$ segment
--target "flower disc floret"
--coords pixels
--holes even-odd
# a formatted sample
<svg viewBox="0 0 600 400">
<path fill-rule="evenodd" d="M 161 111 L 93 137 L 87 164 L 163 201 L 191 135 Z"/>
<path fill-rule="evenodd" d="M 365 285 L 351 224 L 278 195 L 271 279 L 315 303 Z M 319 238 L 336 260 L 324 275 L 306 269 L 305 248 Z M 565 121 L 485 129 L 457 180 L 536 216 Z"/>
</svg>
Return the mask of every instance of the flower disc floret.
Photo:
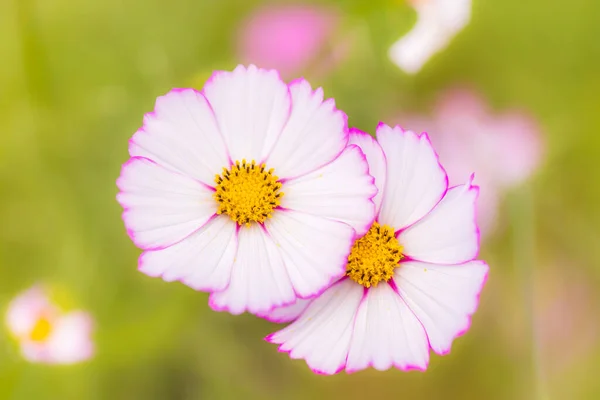
<svg viewBox="0 0 600 400">
<path fill-rule="evenodd" d="M 33 328 L 30 333 L 30 338 L 32 341 L 41 342 L 45 341 L 49 337 L 51 333 L 53 328 L 52 323 L 47 317 L 40 317 L 36 322 Z"/>
<path fill-rule="evenodd" d="M 271 218 L 273 210 L 280 205 L 280 201 L 283 194 L 280 190 L 282 186 L 277 176 L 273 175 L 274 169 L 267 170 L 265 164 L 257 165 L 254 160 L 248 164 L 244 158 L 241 163 L 237 161 L 229 169 L 223 168 L 222 174 L 215 177 L 216 189 L 214 197 L 219 204 L 217 214 L 226 214 L 239 225 L 251 226 L 251 222 L 264 223 L 267 218 Z"/>
<path fill-rule="evenodd" d="M 389 281 L 393 276 L 395 268 L 399 266 L 399 263 L 402 258 L 402 247 L 394 235 L 394 231 L 391 227 L 374 222 L 367 234 L 355 241 L 348 259 L 346 274 L 351 279 L 367 288 L 375 286 L 381 281 Z"/>
</svg>

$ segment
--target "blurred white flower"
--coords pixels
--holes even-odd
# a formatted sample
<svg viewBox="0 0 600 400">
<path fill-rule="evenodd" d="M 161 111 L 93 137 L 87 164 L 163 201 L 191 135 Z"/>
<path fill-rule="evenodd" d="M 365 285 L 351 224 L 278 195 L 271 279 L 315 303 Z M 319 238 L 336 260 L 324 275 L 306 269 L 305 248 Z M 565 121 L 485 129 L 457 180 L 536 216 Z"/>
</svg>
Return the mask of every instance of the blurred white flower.
<svg viewBox="0 0 600 400">
<path fill-rule="evenodd" d="M 419 72 L 422 67 L 433 55 L 446 47 L 455 35 L 469 23 L 471 14 L 471 0 L 409 0 L 417 13 L 417 22 L 409 32 L 392 45 L 389 52 L 390 59 L 407 73 L 413 74 Z"/>
<path fill-rule="evenodd" d="M 6 322 L 8 329 L 13 337 L 18 341 L 23 357 L 30 362 L 53 364 L 71 364 L 86 360 L 94 354 L 94 345 L 90 337 L 93 329 L 93 322 L 91 317 L 88 313 L 81 311 L 72 311 L 65 313 L 51 300 L 43 288 L 39 286 L 35 286 L 16 297 L 10 304 L 7 311 Z"/>
</svg>

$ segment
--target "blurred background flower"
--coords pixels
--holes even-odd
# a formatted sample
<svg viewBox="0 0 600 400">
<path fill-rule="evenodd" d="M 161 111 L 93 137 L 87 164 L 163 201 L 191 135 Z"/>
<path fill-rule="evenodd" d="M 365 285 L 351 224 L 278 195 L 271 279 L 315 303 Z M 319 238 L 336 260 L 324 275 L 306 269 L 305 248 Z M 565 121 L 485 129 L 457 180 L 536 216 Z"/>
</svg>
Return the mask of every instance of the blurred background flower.
<svg viewBox="0 0 600 400">
<path fill-rule="evenodd" d="M 423 399 L 598 399 L 600 382 L 595 376 L 600 354 L 595 327 L 598 321 L 597 295 L 600 285 L 600 184 L 596 161 L 600 156 L 600 90 L 599 3 L 587 0 L 554 3 L 541 0 L 473 0 L 469 23 L 414 74 L 405 74 L 389 59 L 389 48 L 414 27 L 418 17 L 412 3 L 398 0 L 338 1 L 183 0 L 167 2 L 118 1 L 10 0 L 0 2 L 0 275 L 0 303 L 5 311 L 12 299 L 33 282 L 60 281 L 77 300 L 77 307 L 94 315 L 96 353 L 90 361 L 63 368 L 26 362 L 5 329 L 0 330 L 0 398 L 14 400 L 47 399 L 229 399 L 384 398 Z M 261 339 L 278 326 L 246 315 L 235 317 L 208 309 L 207 296 L 180 285 L 163 283 L 137 272 L 138 252 L 126 237 L 115 196 L 120 165 L 128 158 L 127 141 L 141 125 L 143 113 L 151 111 L 156 98 L 174 87 L 200 86 L 214 68 L 232 69 L 242 61 L 239 35 L 257 13 L 281 8 L 322 9 L 334 16 L 312 55 L 285 74 L 288 80 L 303 75 L 348 113 L 350 125 L 372 133 L 380 120 L 415 129 L 430 129 L 434 144 L 448 156 L 445 142 L 458 137 L 459 157 L 469 161 L 484 194 L 488 190 L 499 200 L 483 206 L 495 208 L 497 229 L 489 231 L 479 256 L 490 264 L 490 275 L 468 335 L 457 339 L 449 356 L 434 358 L 427 373 L 371 370 L 326 378 L 313 375 L 304 364 L 292 362 Z M 438 126 L 444 90 L 457 87 L 474 93 L 447 110 L 464 115 L 455 132 Z M 499 158 L 498 164 L 472 158 L 471 141 L 489 158 Z M 538 155 L 503 160 L 506 148 Z M 422 125 L 398 117 L 421 116 Z M 462 175 L 450 178 L 463 183 Z"/>
<path fill-rule="evenodd" d="M 456 34 L 468 24 L 471 14 L 471 0 L 407 0 L 417 13 L 417 21 L 410 31 L 392 45 L 389 51 L 390 59 L 407 73 L 417 73 L 432 56 L 445 48 Z"/>
<path fill-rule="evenodd" d="M 407 129 L 428 133 L 450 178 L 450 186 L 462 184 L 468 180 L 471 174 L 475 174 L 475 183 L 481 187 L 478 203 L 480 230 L 487 235 L 496 225 L 500 201 L 506 191 L 519 185 L 532 175 L 541 162 L 543 148 L 542 135 L 536 121 L 525 111 L 511 110 L 494 113 L 481 96 L 467 89 L 455 88 L 441 94 L 431 116 L 407 115 L 398 118 L 398 122 Z"/>
<path fill-rule="evenodd" d="M 284 78 L 293 78 L 307 68 L 311 68 L 311 63 L 321 63 L 321 65 L 312 65 L 312 68 L 325 68 L 324 62 L 334 62 L 331 51 L 326 45 L 331 44 L 332 37 L 337 27 L 338 16 L 332 8 L 322 6 L 305 4 L 285 5 L 271 3 L 258 8 L 250 13 L 240 25 L 236 44 L 240 62 L 248 64 L 253 63 L 265 68 L 273 68 L 279 70 Z"/>
<path fill-rule="evenodd" d="M 82 311 L 63 311 L 48 295 L 47 291 L 38 285 L 20 294 L 10 303 L 6 315 L 6 323 L 11 335 L 17 340 L 23 357 L 30 362 L 53 364 L 70 364 L 84 361 L 93 355 L 94 347 L 91 337 L 93 324 L 89 314 Z"/>
</svg>

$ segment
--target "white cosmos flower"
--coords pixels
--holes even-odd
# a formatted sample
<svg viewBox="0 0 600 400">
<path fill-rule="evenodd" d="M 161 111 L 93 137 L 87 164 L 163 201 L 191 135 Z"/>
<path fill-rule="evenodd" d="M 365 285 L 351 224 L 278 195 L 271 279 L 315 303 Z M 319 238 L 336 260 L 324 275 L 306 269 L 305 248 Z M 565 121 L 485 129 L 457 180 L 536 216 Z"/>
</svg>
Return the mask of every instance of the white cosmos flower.
<svg viewBox="0 0 600 400">
<path fill-rule="evenodd" d="M 454 36 L 468 24 L 471 14 L 471 0 L 410 0 L 417 13 L 417 22 L 409 32 L 392 45 L 389 52 L 390 59 L 407 73 L 417 73 L 422 67 L 433 55 L 446 47 Z"/>
<path fill-rule="evenodd" d="M 380 193 L 374 198 L 378 215 L 368 233 L 354 243 L 347 265 L 347 274 L 320 295 L 311 300 L 300 300 L 295 304 L 263 314 L 269 319 L 279 322 L 295 321 L 285 328 L 267 337 L 270 342 L 280 344 L 279 350 L 288 352 L 293 359 L 304 359 L 315 372 L 331 374 L 344 370 L 351 372 L 369 367 L 384 370 L 394 366 L 401 369 L 426 369 L 429 359 L 429 347 L 439 354 L 449 353 L 454 338 L 465 332 L 470 327 L 470 317 L 477 307 L 479 295 L 487 276 L 488 268 L 485 263 L 476 259 L 479 247 L 479 234 L 475 219 L 475 205 L 479 189 L 469 183 L 448 189 L 448 179 L 425 133 L 421 135 L 380 124 L 377 130 L 377 142 L 369 135 L 356 130 L 352 132 L 350 142 L 359 145 L 366 155 Z"/>
<path fill-rule="evenodd" d="M 349 136 L 345 114 L 336 109 L 333 99 L 323 100 L 322 89 L 313 90 L 303 78 L 286 85 L 275 70 L 263 70 L 252 65 L 247 68 L 239 66 L 232 72 L 216 72 L 200 91 L 189 89 L 176 89 L 157 99 L 155 111 L 145 116 L 143 126 L 130 141 L 130 160 L 124 165 L 117 183 L 120 190 L 118 200 L 124 208 L 123 218 L 130 237 L 144 252 L 139 259 L 139 269 L 148 275 L 171 281 L 178 280 L 195 289 L 212 292 L 210 303 L 213 308 L 237 314 L 244 312 L 264 313 L 275 307 L 291 303 L 297 298 L 314 296 L 344 274 L 345 262 L 356 234 L 366 233 L 374 217 L 373 197 L 377 191 L 364 155 L 357 146 L 348 144 Z"/>
<path fill-rule="evenodd" d="M 6 322 L 9 332 L 18 342 L 24 358 L 31 362 L 53 364 L 70 364 L 83 361 L 91 357 L 94 352 L 94 345 L 91 336 L 93 328 L 93 322 L 91 317 L 87 312 L 77 311 L 63 312 L 48 296 L 44 289 L 39 286 L 35 286 L 16 297 L 9 305 L 6 316 Z"/>
</svg>

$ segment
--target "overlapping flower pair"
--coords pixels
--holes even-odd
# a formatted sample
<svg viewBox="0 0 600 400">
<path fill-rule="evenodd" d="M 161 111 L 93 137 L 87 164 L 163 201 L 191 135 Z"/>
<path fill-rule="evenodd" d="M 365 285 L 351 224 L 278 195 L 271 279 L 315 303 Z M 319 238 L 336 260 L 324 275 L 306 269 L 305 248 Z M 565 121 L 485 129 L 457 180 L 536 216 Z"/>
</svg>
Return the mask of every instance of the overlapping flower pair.
<svg viewBox="0 0 600 400">
<path fill-rule="evenodd" d="M 276 72 L 250 66 L 228 72 L 216 71 L 201 91 L 178 88 L 157 99 L 155 110 L 145 116 L 143 127 L 130 139 L 130 158 L 124 165 L 118 181 L 118 200 L 124 209 L 123 218 L 132 241 L 143 250 L 138 268 L 148 275 L 181 282 L 197 290 L 210 292 L 210 307 L 235 314 L 247 312 L 278 322 L 291 324 L 266 338 L 294 358 L 303 358 L 313 371 L 326 374 L 373 368 L 427 369 L 430 348 L 440 355 L 449 352 L 453 339 L 467 330 L 489 270 L 485 263 L 477 259 L 480 235 L 474 218 L 478 188 L 469 182 L 449 189 L 448 179 L 427 136 L 380 124 L 375 137 L 347 126 L 347 116 L 302 78 L 285 84 Z"/>
</svg>

